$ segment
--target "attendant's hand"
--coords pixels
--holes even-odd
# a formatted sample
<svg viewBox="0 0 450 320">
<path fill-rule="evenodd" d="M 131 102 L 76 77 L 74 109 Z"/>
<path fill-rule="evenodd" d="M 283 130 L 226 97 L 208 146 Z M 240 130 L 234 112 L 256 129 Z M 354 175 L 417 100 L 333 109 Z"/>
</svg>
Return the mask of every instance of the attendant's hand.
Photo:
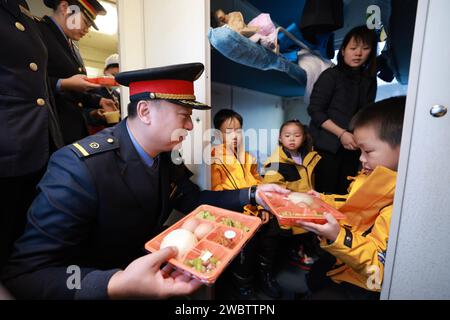
<svg viewBox="0 0 450 320">
<path fill-rule="evenodd" d="M 353 134 L 347 131 L 346 131 L 341 135 L 340 140 L 340 141 L 344 148 L 348 150 L 357 150 L 358 148 L 358 147 L 355 141 Z"/>
<path fill-rule="evenodd" d="M 324 213 L 327 223 L 322 225 L 309 222 L 297 222 L 297 226 L 309 231 L 313 232 L 319 236 L 327 239 L 334 243 L 340 231 L 340 226 L 338 222 L 331 213 Z"/>
<path fill-rule="evenodd" d="M 103 110 L 105 112 L 117 111 L 118 110 L 117 105 L 115 101 L 111 99 L 101 98 L 100 102 L 99 100 L 99 105 Z"/>
<path fill-rule="evenodd" d="M 112 299 L 164 299 L 173 296 L 189 295 L 196 291 L 202 285 L 199 281 L 192 278 L 179 271 L 174 271 L 172 266 L 167 265 L 162 269 L 160 269 L 161 265 L 178 254 L 176 247 L 168 247 L 137 259 L 130 263 L 126 269 L 118 272 L 112 276 L 108 284 L 108 296 Z"/>
<path fill-rule="evenodd" d="M 104 118 L 105 120 L 104 113 L 103 109 L 95 109 L 91 111 L 90 111 L 89 115 L 93 118 L 100 120 L 104 120 Z"/>
<path fill-rule="evenodd" d="M 266 205 L 262 199 L 259 194 L 261 191 L 264 192 L 275 192 L 283 194 L 289 194 L 291 191 L 287 189 L 276 184 L 261 184 L 257 186 L 255 198 L 257 203 L 258 204 L 269 210 L 267 205 Z"/>
<path fill-rule="evenodd" d="M 88 81 L 87 80 L 87 76 L 83 74 L 77 74 L 69 78 L 63 79 L 61 79 L 61 90 L 75 91 L 80 92 L 86 92 L 93 89 L 100 88 L 100 85 L 92 83 Z"/>
</svg>

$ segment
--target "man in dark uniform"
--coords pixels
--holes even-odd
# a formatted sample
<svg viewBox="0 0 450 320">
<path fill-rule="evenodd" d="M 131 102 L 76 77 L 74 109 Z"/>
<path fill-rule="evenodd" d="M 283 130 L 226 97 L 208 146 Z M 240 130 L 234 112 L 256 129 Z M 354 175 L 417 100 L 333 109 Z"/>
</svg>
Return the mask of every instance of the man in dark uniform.
<svg viewBox="0 0 450 320">
<path fill-rule="evenodd" d="M 116 109 L 114 101 L 89 92 L 101 86 L 88 82 L 84 62 L 74 41 L 78 41 L 88 33 L 91 25 L 97 29 L 94 21 L 97 15 L 104 15 L 106 11 L 97 0 L 43 0 L 46 6 L 53 9 L 53 15 L 43 17 L 39 27 L 48 51 L 48 72 L 53 93 L 55 98 L 65 144 L 69 144 L 88 135 L 88 129 L 83 110 L 91 107 L 93 117 L 98 116 L 97 109 L 102 108 L 106 111 L 112 111 Z"/>
<path fill-rule="evenodd" d="M 44 172 L 50 153 L 62 145 L 62 139 L 56 115 L 52 105 L 52 98 L 49 94 L 47 80 L 47 51 L 36 26 L 35 19 L 31 14 L 25 1 L 9 0 L 0 0 L 0 42 L 2 46 L 0 53 L 0 206 L 0 269 L 6 261 L 13 243 L 21 234 L 25 225 L 26 217 L 26 212 L 36 194 L 36 185 Z"/>
<path fill-rule="evenodd" d="M 129 117 L 113 127 L 63 148 L 52 156 L 46 174 L 39 185 L 40 193 L 29 210 L 28 223 L 24 236 L 16 243 L 15 251 L 2 276 L 5 285 L 17 298 L 61 298 L 65 299 L 108 298 L 159 298 L 181 294 L 189 294 L 199 287 L 199 283 L 181 275 L 174 281 L 158 268 L 168 259 L 176 255 L 176 250 L 165 249 L 153 254 L 144 256 L 143 244 L 163 230 L 163 225 L 174 208 L 186 214 L 203 203 L 240 211 L 246 203 L 262 204 L 258 194 L 259 190 L 290 192 L 276 185 L 259 185 L 248 189 L 228 191 L 200 191 L 198 186 L 188 180 L 192 174 L 180 161 L 177 148 L 184 137 L 193 127 L 191 117 L 192 109 L 210 109 L 207 105 L 195 101 L 193 82 L 203 73 L 203 65 L 199 63 L 187 64 L 119 73 L 116 78 L 119 83 L 130 87 Z M 80 266 L 80 282 L 76 289 L 67 284 L 70 273 L 68 266 Z"/>
</svg>

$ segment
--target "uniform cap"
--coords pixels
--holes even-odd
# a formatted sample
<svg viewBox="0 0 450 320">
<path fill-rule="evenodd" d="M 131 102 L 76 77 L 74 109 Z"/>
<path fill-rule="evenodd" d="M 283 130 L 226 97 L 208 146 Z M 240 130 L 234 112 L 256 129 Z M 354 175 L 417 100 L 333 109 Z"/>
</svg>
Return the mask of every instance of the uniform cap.
<svg viewBox="0 0 450 320">
<path fill-rule="evenodd" d="M 137 70 L 118 73 L 115 78 L 118 83 L 130 87 L 130 100 L 133 102 L 144 100 L 163 99 L 176 104 L 197 109 L 210 109 L 210 106 L 197 101 L 194 92 L 194 81 L 198 79 L 204 71 L 204 67 L 202 63 L 190 63 Z"/>
</svg>

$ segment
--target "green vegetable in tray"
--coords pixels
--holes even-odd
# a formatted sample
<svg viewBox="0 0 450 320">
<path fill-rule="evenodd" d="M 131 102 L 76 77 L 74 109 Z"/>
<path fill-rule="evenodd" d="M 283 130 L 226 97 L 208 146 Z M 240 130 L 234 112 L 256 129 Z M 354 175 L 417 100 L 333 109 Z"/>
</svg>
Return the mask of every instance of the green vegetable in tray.
<svg viewBox="0 0 450 320">
<path fill-rule="evenodd" d="M 184 264 L 194 269 L 199 272 L 204 273 L 208 273 L 213 271 L 220 263 L 220 262 L 217 258 L 213 256 L 208 259 L 204 260 L 203 261 L 201 257 L 207 252 L 210 254 L 212 254 L 207 251 L 202 251 L 202 253 L 200 257 L 185 261 Z"/>
<path fill-rule="evenodd" d="M 250 230 L 250 228 L 249 228 L 242 223 L 231 218 L 227 217 L 223 218 L 222 217 L 221 223 L 227 226 L 232 227 L 243 230 L 245 232 L 249 232 Z"/>
<path fill-rule="evenodd" d="M 215 220 L 215 216 L 213 215 L 208 211 L 200 211 L 196 216 L 197 218 L 204 219 L 208 220 L 213 221 Z"/>
</svg>

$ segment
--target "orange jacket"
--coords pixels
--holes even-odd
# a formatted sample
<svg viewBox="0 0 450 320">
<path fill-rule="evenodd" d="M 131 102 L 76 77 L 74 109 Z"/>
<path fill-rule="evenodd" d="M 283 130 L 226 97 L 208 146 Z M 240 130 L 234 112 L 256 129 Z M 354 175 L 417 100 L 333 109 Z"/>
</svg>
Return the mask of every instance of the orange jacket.
<svg viewBox="0 0 450 320">
<path fill-rule="evenodd" d="M 250 187 L 261 183 L 261 178 L 258 173 L 256 159 L 246 152 L 244 152 L 238 157 L 227 149 L 224 144 L 220 145 L 216 146 L 212 149 L 211 180 L 212 179 L 211 187 L 213 191 L 242 189 Z"/>
<path fill-rule="evenodd" d="M 211 188 L 213 191 L 232 190 L 246 188 L 260 184 L 262 180 L 257 170 L 257 164 L 256 159 L 246 152 L 242 152 L 239 156 L 239 158 L 233 153 L 228 150 L 224 144 L 216 146 L 212 149 L 211 180 Z M 247 205 L 243 208 L 244 213 L 258 216 L 259 211 L 262 207 Z"/>
</svg>

